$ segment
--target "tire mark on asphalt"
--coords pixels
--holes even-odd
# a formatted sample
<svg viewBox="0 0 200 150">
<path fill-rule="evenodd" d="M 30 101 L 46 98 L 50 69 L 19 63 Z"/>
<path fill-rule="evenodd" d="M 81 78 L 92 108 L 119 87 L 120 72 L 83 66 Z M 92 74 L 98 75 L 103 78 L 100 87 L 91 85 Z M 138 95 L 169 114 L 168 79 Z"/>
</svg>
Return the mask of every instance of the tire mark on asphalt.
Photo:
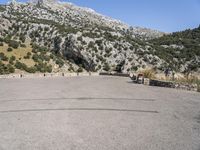
<svg viewBox="0 0 200 150">
<path fill-rule="evenodd" d="M 131 112 L 146 113 L 155 113 L 153 114 L 159 113 L 158 111 L 146 110 L 138 110 L 124 109 L 120 109 L 104 108 L 59 108 L 55 109 L 32 109 L 16 110 L 10 110 L 0 111 L 0 114 L 7 113 L 13 113 L 28 112 L 41 112 L 56 111 L 103 111 L 118 112 Z"/>
<path fill-rule="evenodd" d="M 129 98 L 100 98 L 86 97 L 70 98 L 66 98 L 62 97 L 64 98 L 47 98 L 31 99 L 16 99 L 0 100 L 0 102 L 9 102 L 24 101 L 57 101 L 72 100 L 84 101 L 99 100 L 106 100 L 121 101 L 140 101 L 153 102 L 157 100 L 155 99 L 143 99 L 135 98 L 137 99 Z"/>
</svg>

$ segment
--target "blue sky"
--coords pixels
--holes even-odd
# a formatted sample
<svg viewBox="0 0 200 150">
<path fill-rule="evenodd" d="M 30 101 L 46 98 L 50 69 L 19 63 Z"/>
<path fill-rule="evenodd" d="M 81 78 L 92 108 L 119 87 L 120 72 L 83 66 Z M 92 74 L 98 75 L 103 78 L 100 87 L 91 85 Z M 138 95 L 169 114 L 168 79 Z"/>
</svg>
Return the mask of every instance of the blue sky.
<svg viewBox="0 0 200 150">
<path fill-rule="evenodd" d="M 155 29 L 166 32 L 170 32 L 179 31 L 189 28 L 194 28 L 199 26 L 200 22 L 200 0 L 68 0 L 66 1 L 71 2 L 80 6 L 89 7 L 95 10 L 100 13 L 120 20 L 133 26 L 138 26 L 150 28 Z M 8 0 L 0 0 L 0 3 L 6 3 Z"/>
</svg>

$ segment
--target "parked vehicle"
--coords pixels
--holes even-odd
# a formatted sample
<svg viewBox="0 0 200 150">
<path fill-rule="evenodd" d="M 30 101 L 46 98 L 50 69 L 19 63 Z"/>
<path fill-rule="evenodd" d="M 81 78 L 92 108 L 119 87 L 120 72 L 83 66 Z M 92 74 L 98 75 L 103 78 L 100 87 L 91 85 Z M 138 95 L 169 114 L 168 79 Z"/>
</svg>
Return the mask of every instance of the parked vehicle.
<svg viewBox="0 0 200 150">
<path fill-rule="evenodd" d="M 130 76 L 131 80 L 134 80 L 132 81 L 139 84 L 143 84 L 144 82 L 144 75 L 142 74 L 135 75 L 133 74 L 131 75 Z"/>
</svg>

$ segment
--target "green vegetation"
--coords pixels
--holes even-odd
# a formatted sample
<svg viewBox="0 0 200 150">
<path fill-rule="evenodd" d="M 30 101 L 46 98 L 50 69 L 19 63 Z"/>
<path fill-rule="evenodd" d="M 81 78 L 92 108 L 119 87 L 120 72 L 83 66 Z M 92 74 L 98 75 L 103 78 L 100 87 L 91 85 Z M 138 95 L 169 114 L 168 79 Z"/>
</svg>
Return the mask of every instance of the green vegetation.
<svg viewBox="0 0 200 150">
<path fill-rule="evenodd" d="M 47 64 L 48 63 L 43 63 L 41 62 L 32 67 L 27 67 L 27 65 L 18 61 L 16 61 L 15 66 L 17 69 L 23 70 L 30 73 L 35 73 L 36 71 L 44 73 L 46 72 L 50 72 L 48 73 L 52 72 L 52 66 Z"/>
<path fill-rule="evenodd" d="M 46 72 L 51 73 L 52 71 L 52 66 L 47 64 L 48 63 L 39 63 L 35 65 L 35 66 L 37 70 L 38 71 L 44 73 Z"/>
<path fill-rule="evenodd" d="M 62 67 L 64 65 L 64 61 L 60 58 L 57 58 L 56 63 L 57 65 L 58 63 L 59 67 Z"/>
<path fill-rule="evenodd" d="M 158 56 L 166 61 L 173 70 L 179 71 L 181 65 L 185 65 L 188 61 L 190 63 L 183 73 L 187 74 L 198 69 L 199 69 L 200 63 L 196 57 L 200 57 L 200 26 L 197 28 L 192 30 L 188 30 L 180 32 L 176 32 L 169 35 L 166 35 L 157 39 L 151 40 L 150 42 L 154 45 L 152 45 L 155 50 L 156 51 L 152 52 L 153 54 Z"/>
<path fill-rule="evenodd" d="M 14 65 L 14 60 L 15 62 L 16 58 L 15 56 L 11 56 L 9 60 L 9 64 Z"/>
<path fill-rule="evenodd" d="M 2 12 L 6 10 L 3 6 L 0 6 L 0 12 Z"/>
<path fill-rule="evenodd" d="M 0 55 L 0 62 L 1 60 L 4 61 L 8 61 L 8 57 L 6 56 L 5 55 L 5 54 L 1 52 Z"/>
<path fill-rule="evenodd" d="M 108 63 L 105 63 L 103 67 L 103 70 L 107 71 L 111 71 L 109 70 L 111 69 Z"/>
<path fill-rule="evenodd" d="M 10 47 L 6 50 L 9 52 L 13 51 L 14 50 Z"/>
<path fill-rule="evenodd" d="M 1 75 L 4 74 L 14 73 L 15 71 L 14 67 L 12 65 L 8 64 L 7 65 L 3 64 L 0 60 L 0 73 Z"/>
<path fill-rule="evenodd" d="M 83 72 L 83 68 L 82 67 L 78 67 L 80 68 L 76 71 L 79 73 Z"/>
<path fill-rule="evenodd" d="M 18 42 L 14 40 L 10 40 L 8 43 L 9 47 L 13 47 L 11 48 L 17 49 L 19 46 L 19 42 Z"/>
<path fill-rule="evenodd" d="M 19 40 L 23 43 L 24 43 L 26 39 L 25 35 L 21 34 L 19 38 Z"/>
</svg>

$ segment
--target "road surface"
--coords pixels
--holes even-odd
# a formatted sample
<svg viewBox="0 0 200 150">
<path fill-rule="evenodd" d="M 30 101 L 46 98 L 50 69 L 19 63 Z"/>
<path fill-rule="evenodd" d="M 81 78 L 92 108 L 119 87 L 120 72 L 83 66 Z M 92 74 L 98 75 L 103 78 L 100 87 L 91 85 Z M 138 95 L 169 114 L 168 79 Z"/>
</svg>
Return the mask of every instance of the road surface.
<svg viewBox="0 0 200 150">
<path fill-rule="evenodd" d="M 134 84 L 127 78 L 101 76 L 99 77 L 67 77 L 20 79 L 0 79 L 0 150 L 200 150 L 200 93 L 165 88 L 151 87 Z"/>
</svg>

